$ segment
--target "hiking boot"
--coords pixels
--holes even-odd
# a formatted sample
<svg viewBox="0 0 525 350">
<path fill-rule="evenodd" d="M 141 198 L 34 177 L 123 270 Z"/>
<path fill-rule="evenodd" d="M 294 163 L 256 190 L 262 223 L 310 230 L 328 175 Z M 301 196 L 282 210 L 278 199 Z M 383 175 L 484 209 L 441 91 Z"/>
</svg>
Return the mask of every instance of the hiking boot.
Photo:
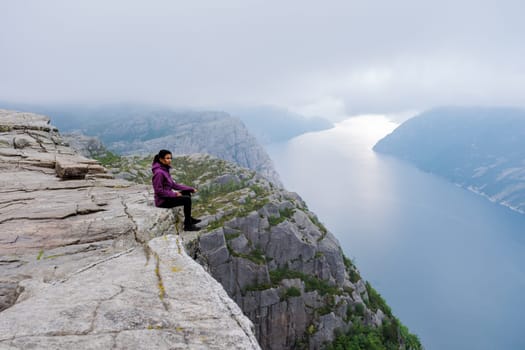
<svg viewBox="0 0 525 350">
<path fill-rule="evenodd" d="M 200 219 L 198 219 L 191 217 L 191 223 L 194 224 L 200 223 L 202 220 Z"/>
<path fill-rule="evenodd" d="M 184 231 L 198 231 L 201 229 L 193 224 L 190 225 L 185 225 L 184 227 Z"/>
</svg>

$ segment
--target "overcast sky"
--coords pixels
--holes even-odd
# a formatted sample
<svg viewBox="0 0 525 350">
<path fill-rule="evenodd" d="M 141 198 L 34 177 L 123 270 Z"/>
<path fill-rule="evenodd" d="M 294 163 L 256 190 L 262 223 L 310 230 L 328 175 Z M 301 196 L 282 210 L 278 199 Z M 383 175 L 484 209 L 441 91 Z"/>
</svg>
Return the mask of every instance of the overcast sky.
<svg viewBox="0 0 525 350">
<path fill-rule="evenodd" d="M 158 0 L 20 1 L 0 0 L 0 100 L 24 102 L 146 102 L 198 108 L 218 108 L 229 106 L 274 105 L 308 114 L 336 118 L 340 115 L 363 113 L 385 113 L 420 110 L 439 105 L 490 105 L 525 106 L 525 2 L 521 0 L 446 0 L 280 1 L 220 0 L 198 1 Z"/>
</svg>

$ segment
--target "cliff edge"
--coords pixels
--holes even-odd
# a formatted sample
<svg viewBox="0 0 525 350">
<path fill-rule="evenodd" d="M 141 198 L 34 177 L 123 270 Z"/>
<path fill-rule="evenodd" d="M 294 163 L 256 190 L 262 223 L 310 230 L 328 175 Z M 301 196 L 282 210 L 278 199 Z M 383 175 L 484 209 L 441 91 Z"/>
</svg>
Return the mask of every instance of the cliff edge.
<svg viewBox="0 0 525 350">
<path fill-rule="evenodd" d="M 179 182 L 191 185 L 199 189 L 194 198 L 193 214 L 203 220 L 203 229 L 197 233 L 184 233 L 187 250 L 224 287 L 228 294 L 254 323 L 256 336 L 262 349 L 337 349 L 341 348 L 362 349 L 421 349 L 420 341 L 405 328 L 393 314 L 386 302 L 360 274 L 353 262 L 344 255 L 338 242 L 297 194 L 276 186 L 252 170 L 206 155 L 174 156 L 171 174 Z M 116 175 L 122 170 L 136 183 L 151 183 L 151 175 L 146 174 L 152 157 L 131 156 L 116 158 L 109 165 Z"/>
<path fill-rule="evenodd" d="M 106 348 L 123 349 L 260 349 L 252 331 L 253 325 L 217 282 L 206 273 L 204 269 L 185 253 L 182 240 L 176 231 L 176 216 L 173 211 L 152 207 L 149 187 L 113 179 L 98 162 L 80 156 L 64 144 L 56 128 L 50 125 L 48 118 L 34 114 L 0 110 L 0 348 L 13 349 L 39 348 L 82 349 Z"/>
</svg>

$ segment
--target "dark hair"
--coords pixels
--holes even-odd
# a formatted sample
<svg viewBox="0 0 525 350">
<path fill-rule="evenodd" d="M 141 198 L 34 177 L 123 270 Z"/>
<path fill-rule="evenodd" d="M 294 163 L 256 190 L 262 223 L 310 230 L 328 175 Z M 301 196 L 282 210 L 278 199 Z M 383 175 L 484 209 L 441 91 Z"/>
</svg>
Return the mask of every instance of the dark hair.
<svg viewBox="0 0 525 350">
<path fill-rule="evenodd" d="M 161 150 L 160 150 L 158 154 L 154 157 L 153 163 L 160 163 L 160 159 L 164 159 L 165 156 L 169 154 L 169 155 L 173 155 L 172 154 L 169 150 L 163 150 L 165 149 Z"/>
</svg>

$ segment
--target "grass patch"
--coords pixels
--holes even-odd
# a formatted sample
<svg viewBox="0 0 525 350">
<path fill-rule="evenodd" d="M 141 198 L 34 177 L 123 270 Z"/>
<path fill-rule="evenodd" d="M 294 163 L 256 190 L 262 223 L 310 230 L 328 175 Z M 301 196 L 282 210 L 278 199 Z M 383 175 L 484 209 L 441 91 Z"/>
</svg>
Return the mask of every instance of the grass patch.
<svg viewBox="0 0 525 350">
<path fill-rule="evenodd" d="M 284 279 L 293 279 L 297 278 L 302 280 L 305 284 L 305 291 L 307 292 L 315 290 L 319 292 L 320 295 L 330 294 L 333 295 L 340 295 L 342 291 L 338 288 L 329 284 L 325 281 L 313 276 L 308 275 L 300 272 L 287 269 L 277 269 L 269 272 L 271 281 L 274 286 L 276 286 Z"/>
<path fill-rule="evenodd" d="M 270 225 L 271 226 L 275 226 L 279 224 L 284 221 L 285 221 L 285 218 L 281 216 L 271 216 L 267 218 Z"/>
<path fill-rule="evenodd" d="M 234 182 L 235 181 L 231 181 L 226 184 L 215 184 L 209 185 L 203 188 L 199 189 L 199 201 L 207 202 L 218 197 L 220 197 L 236 191 L 245 187 L 246 186 L 242 181 L 238 183 Z"/>
<path fill-rule="evenodd" d="M 316 313 L 320 316 L 323 316 L 328 314 L 332 312 L 333 311 L 333 307 L 330 305 L 325 305 L 321 307 L 316 309 Z"/>
<path fill-rule="evenodd" d="M 254 211 L 261 209 L 264 205 L 268 204 L 269 200 L 265 198 L 261 200 L 246 201 L 248 202 L 244 205 L 235 209 L 235 211 L 227 215 L 225 215 L 220 218 L 209 223 L 209 224 L 206 228 L 207 232 L 224 226 L 225 222 L 237 217 L 245 217 Z"/>
<path fill-rule="evenodd" d="M 294 208 L 286 208 L 282 210 L 279 210 L 279 216 L 275 217 L 274 216 L 268 217 L 269 224 L 272 226 L 275 226 L 284 221 L 292 217 L 295 210 Z"/>
<path fill-rule="evenodd" d="M 217 220 L 215 220 L 211 222 L 206 226 L 206 230 L 209 231 L 210 231 L 223 227 L 225 222 L 233 217 L 233 215 L 227 215 L 229 216 L 224 216 Z"/>
<path fill-rule="evenodd" d="M 352 260 L 347 257 L 343 254 L 343 260 L 347 273 L 348 271 L 350 282 L 355 283 L 362 279 L 362 278 L 358 272 L 356 267 Z"/>
<path fill-rule="evenodd" d="M 291 297 L 297 297 L 301 296 L 301 291 L 296 287 L 292 287 L 294 286 L 287 288 L 281 299 L 281 301 L 284 300 L 286 300 Z"/>
<path fill-rule="evenodd" d="M 365 312 L 365 306 L 364 304 L 359 302 L 360 303 L 356 303 L 352 308 L 352 306 L 348 306 L 346 315 L 348 320 L 352 319 L 354 317 L 360 317 L 364 316 Z"/>
<path fill-rule="evenodd" d="M 272 288 L 272 285 L 270 284 L 255 284 L 253 285 L 245 286 L 243 295 L 246 293 L 244 292 L 253 291 L 263 291 Z"/>
<path fill-rule="evenodd" d="M 105 151 L 107 152 L 103 156 L 99 157 L 95 157 L 96 160 L 100 162 L 103 166 L 108 167 L 121 167 L 122 165 L 122 157 L 116 154 L 109 151 Z"/>
<path fill-rule="evenodd" d="M 238 233 L 232 233 L 228 234 L 223 235 L 225 236 L 225 240 L 228 241 L 232 240 L 239 237 L 242 234 Z"/>
<path fill-rule="evenodd" d="M 381 309 L 384 313 L 390 317 L 393 317 L 391 309 L 386 303 L 385 301 L 379 293 L 371 286 L 369 282 L 366 282 L 366 288 L 368 296 L 368 301 L 365 300 L 365 302 L 369 308 L 375 312 L 379 309 Z"/>
<path fill-rule="evenodd" d="M 228 249 L 231 255 L 237 257 L 243 258 L 251 261 L 257 264 L 258 265 L 265 265 L 267 261 L 265 256 L 263 252 L 259 249 L 255 249 L 253 250 L 248 254 L 236 253 L 228 244 Z"/>
<path fill-rule="evenodd" d="M 268 195 L 268 191 L 264 188 L 260 186 L 256 185 L 252 185 L 251 187 L 250 185 L 250 189 L 255 193 L 257 197 L 260 197 Z"/>
</svg>

